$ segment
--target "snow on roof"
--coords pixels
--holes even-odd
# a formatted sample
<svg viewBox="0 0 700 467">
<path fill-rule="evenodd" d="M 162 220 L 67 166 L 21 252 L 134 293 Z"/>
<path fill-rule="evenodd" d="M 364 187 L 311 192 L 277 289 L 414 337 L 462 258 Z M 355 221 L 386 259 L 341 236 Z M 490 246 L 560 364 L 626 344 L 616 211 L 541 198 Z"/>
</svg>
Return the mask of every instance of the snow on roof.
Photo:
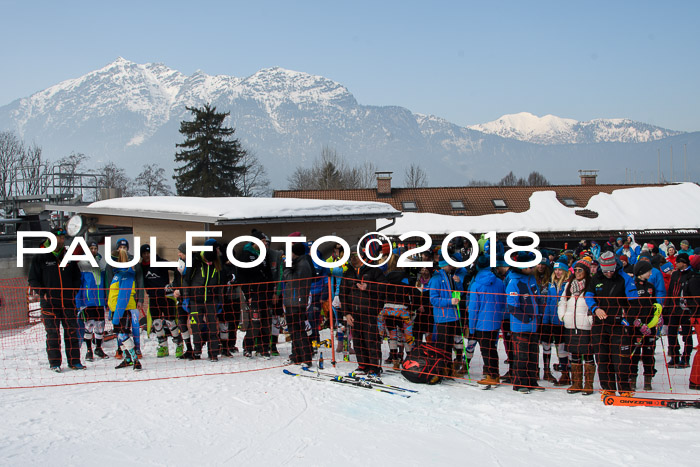
<svg viewBox="0 0 700 467">
<path fill-rule="evenodd" d="M 700 186 L 693 183 L 682 183 L 658 187 L 645 187 L 614 190 L 611 194 L 602 193 L 592 196 L 585 208 L 598 214 L 597 218 L 587 218 L 574 213 L 582 208 L 568 208 L 558 201 L 554 191 L 537 191 L 530 196 L 530 210 L 519 213 L 505 213 L 476 216 L 454 216 L 423 213 L 406 213 L 391 226 L 381 231 L 386 234 L 398 236 L 406 232 L 418 230 L 433 235 L 443 235 L 457 231 L 465 231 L 470 233 L 527 231 L 532 232 L 561 232 L 576 231 L 580 232 L 696 229 L 700 227 Z M 387 220 L 378 220 L 377 229 L 387 224 Z"/>
<path fill-rule="evenodd" d="M 334 218 L 393 218 L 402 214 L 387 203 L 305 199 L 221 197 L 209 198 L 169 196 L 144 197 L 117 198 L 95 202 L 80 211 L 86 213 L 185 220 L 205 222 L 228 223 L 251 220 L 313 219 L 320 220 Z"/>
</svg>

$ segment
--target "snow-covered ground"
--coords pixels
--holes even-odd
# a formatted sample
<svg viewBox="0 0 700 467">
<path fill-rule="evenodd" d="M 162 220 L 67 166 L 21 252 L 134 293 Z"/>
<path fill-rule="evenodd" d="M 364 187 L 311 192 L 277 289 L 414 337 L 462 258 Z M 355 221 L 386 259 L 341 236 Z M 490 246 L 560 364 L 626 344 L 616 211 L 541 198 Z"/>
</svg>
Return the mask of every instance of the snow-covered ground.
<svg viewBox="0 0 700 467">
<path fill-rule="evenodd" d="M 570 395 L 560 388 L 523 396 L 506 386 L 487 391 L 460 384 L 429 386 L 413 385 L 397 374 L 384 375 L 385 382 L 419 390 L 411 399 L 284 375 L 281 369 L 290 344 L 279 344 L 282 357 L 245 359 L 241 354 L 215 362 L 155 358 L 155 339 L 144 340 L 144 371 L 114 370 L 115 358 L 87 364 L 88 370 L 51 373 L 47 367 L 40 325 L 0 339 L 1 385 L 0 463 L 4 465 L 327 465 L 446 465 L 450 464 L 503 465 L 693 465 L 700 442 L 694 431 L 699 413 L 692 409 L 605 407 L 598 396 Z M 699 394 L 687 389 L 688 370 L 670 370 L 675 393 Z M 658 392 L 670 392 L 660 346 L 654 388 Z M 472 377 L 481 377 L 481 360 L 478 351 L 473 361 Z M 346 372 L 356 367 L 353 363 L 338 362 L 339 371 Z M 114 354 L 114 340 L 104 346 Z M 325 349 L 326 366 L 330 366 L 330 357 Z M 18 388 L 45 385 L 49 387 Z"/>
</svg>

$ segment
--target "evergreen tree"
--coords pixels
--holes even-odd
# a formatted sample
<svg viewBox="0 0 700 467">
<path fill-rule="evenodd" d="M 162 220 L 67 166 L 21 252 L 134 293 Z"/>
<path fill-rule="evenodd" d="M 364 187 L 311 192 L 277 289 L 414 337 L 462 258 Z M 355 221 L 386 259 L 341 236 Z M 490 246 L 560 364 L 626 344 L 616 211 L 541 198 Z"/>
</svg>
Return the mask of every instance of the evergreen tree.
<svg viewBox="0 0 700 467">
<path fill-rule="evenodd" d="M 185 142 L 175 146 L 183 149 L 175 154 L 175 162 L 185 164 L 175 169 L 176 190 L 178 195 L 207 197 L 220 196 L 240 196 L 241 192 L 238 186 L 239 179 L 245 168 L 240 164 L 245 152 L 237 138 L 231 138 L 236 130 L 222 125 L 229 113 L 218 113 L 215 107 L 205 104 L 203 108 L 186 107 L 194 116 L 194 122 L 182 121 L 179 130 L 186 138 Z"/>
</svg>

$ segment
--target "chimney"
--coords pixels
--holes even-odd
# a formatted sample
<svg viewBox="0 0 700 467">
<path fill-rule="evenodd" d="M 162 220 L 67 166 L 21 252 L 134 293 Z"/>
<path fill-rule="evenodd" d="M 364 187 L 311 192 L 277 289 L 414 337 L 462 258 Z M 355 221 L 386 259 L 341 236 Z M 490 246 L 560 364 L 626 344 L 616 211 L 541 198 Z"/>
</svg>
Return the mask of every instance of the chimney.
<svg viewBox="0 0 700 467">
<path fill-rule="evenodd" d="M 597 185 L 597 178 L 598 170 L 578 170 L 579 174 L 581 183 L 581 185 Z"/>
<path fill-rule="evenodd" d="M 377 181 L 377 193 L 378 197 L 390 197 L 392 192 L 391 183 L 391 176 L 393 172 L 375 172 L 376 177 Z"/>
</svg>

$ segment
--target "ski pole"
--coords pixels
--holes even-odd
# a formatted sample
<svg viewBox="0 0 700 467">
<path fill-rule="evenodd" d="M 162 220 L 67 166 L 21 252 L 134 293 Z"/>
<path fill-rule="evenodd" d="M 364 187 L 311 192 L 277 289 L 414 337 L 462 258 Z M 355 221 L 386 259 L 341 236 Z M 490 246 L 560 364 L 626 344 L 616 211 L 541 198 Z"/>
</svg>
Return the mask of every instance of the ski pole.
<svg viewBox="0 0 700 467">
<path fill-rule="evenodd" d="M 662 350 L 664 358 L 664 363 L 666 368 L 668 381 L 669 381 L 669 386 L 670 392 L 673 392 L 669 369 L 668 367 L 668 363 L 666 355 L 665 348 L 663 340 L 663 336 L 660 336 Z"/>
</svg>

